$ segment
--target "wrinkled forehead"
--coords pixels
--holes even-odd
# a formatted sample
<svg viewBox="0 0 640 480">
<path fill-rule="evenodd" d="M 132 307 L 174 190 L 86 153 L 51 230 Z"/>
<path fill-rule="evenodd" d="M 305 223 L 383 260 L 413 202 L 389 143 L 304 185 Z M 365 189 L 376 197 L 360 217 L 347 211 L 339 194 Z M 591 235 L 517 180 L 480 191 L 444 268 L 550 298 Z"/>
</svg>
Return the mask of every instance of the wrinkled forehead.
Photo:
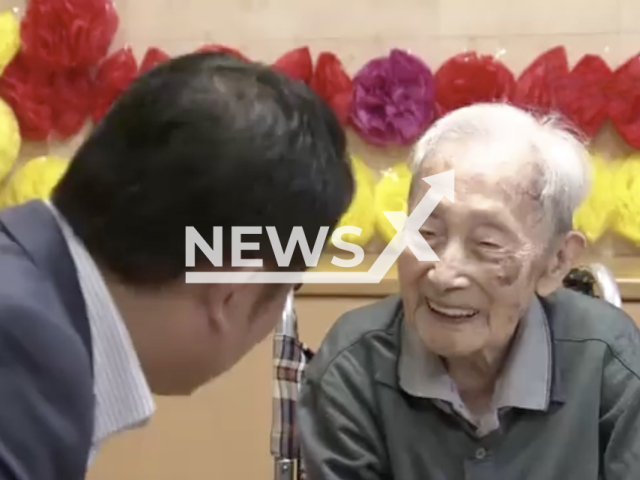
<svg viewBox="0 0 640 480">
<path fill-rule="evenodd" d="M 506 135 L 504 139 L 491 139 L 485 140 L 481 138 L 470 139 L 466 141 L 453 141 L 443 142 L 431 154 L 429 158 L 423 159 L 419 169 L 415 172 L 415 176 L 421 178 L 454 169 L 455 174 L 455 181 L 456 187 L 466 182 L 483 181 L 496 185 L 508 193 L 516 194 L 526 192 L 530 194 L 539 189 L 542 172 L 536 159 L 537 152 L 533 149 L 532 145 L 521 138 L 510 138 Z"/>
<path fill-rule="evenodd" d="M 497 148 L 489 144 L 478 144 L 446 145 L 439 149 L 431 158 L 426 159 L 414 175 L 410 207 L 411 209 L 430 187 L 420 179 L 454 169 L 455 204 L 487 211 L 496 210 L 498 214 L 510 213 L 513 217 L 523 221 L 532 220 L 539 215 L 540 197 L 542 190 L 542 173 L 532 151 L 520 144 L 511 144 L 507 140 Z"/>
</svg>

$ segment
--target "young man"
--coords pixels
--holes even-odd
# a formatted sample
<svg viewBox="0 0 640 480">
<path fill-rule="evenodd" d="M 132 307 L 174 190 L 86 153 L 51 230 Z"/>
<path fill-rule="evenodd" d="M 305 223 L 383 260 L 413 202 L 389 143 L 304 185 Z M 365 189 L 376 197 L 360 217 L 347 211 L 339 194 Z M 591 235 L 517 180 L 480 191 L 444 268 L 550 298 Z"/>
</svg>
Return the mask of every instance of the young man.
<svg viewBox="0 0 640 480">
<path fill-rule="evenodd" d="M 276 325 L 291 285 L 227 284 L 185 284 L 185 226 L 195 227 L 204 238 L 212 238 L 213 226 L 223 227 L 224 258 L 228 260 L 231 226 L 275 226 L 284 246 L 294 226 L 302 226 L 308 238 L 315 239 L 321 227 L 334 227 L 351 200 L 353 182 L 347 161 L 345 135 L 331 110 L 304 85 L 258 64 L 244 62 L 221 52 L 186 55 L 169 61 L 140 77 L 120 98 L 79 149 L 48 203 L 36 201 L 0 212 L 0 480 L 74 480 L 84 478 L 88 460 L 107 436 L 142 423 L 153 413 L 152 392 L 161 395 L 186 395 L 231 367 Z M 263 261 L 264 269 L 278 268 L 267 235 L 250 239 L 264 247 L 251 253 Z M 199 269 L 214 268 L 205 258 L 197 258 Z M 304 269 L 300 255 L 295 255 L 292 268 Z"/>
</svg>

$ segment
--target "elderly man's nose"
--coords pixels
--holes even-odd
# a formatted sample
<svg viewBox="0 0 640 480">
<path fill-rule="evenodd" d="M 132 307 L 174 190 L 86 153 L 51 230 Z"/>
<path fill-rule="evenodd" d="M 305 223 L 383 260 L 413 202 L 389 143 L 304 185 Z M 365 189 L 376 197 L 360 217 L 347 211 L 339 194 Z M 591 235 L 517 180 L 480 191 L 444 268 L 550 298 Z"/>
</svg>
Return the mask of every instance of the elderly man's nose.
<svg viewBox="0 0 640 480">
<path fill-rule="evenodd" d="M 452 264 L 442 262 L 435 262 L 434 267 L 430 269 L 427 275 L 430 282 L 437 288 L 444 290 L 463 288 L 468 284 L 467 280 L 462 274 L 459 268 Z"/>
<path fill-rule="evenodd" d="M 463 259 L 459 250 L 455 245 L 450 245 L 439 254 L 439 261 L 433 263 L 432 267 L 427 274 L 428 279 L 438 288 L 445 290 L 453 288 L 464 288 L 469 283 L 462 271 Z"/>
</svg>

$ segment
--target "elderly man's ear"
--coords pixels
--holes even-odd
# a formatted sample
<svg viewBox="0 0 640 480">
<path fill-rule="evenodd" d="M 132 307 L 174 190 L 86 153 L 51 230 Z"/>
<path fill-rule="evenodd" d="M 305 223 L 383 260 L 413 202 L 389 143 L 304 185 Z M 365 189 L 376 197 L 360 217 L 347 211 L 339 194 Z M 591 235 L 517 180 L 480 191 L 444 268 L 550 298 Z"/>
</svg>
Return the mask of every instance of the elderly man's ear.
<svg viewBox="0 0 640 480">
<path fill-rule="evenodd" d="M 578 261 L 585 249 L 587 244 L 586 239 L 582 233 L 575 231 L 571 231 L 556 245 L 555 249 L 547 260 L 546 268 L 542 275 L 538 281 L 536 289 L 539 296 L 548 296 L 563 285 L 563 280 L 572 268 L 576 266 Z"/>
</svg>

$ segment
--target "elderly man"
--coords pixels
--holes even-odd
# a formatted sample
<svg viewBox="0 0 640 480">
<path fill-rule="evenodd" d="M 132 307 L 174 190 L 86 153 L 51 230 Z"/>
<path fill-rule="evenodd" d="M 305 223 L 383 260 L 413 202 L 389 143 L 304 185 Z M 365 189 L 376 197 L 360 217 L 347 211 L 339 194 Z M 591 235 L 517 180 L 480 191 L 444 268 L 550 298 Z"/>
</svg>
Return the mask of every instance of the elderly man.
<svg viewBox="0 0 640 480">
<path fill-rule="evenodd" d="M 516 108 L 498 105 L 474 105 L 451 113 L 431 128 L 417 146 L 415 154 L 415 178 L 409 201 L 411 211 L 429 188 L 420 178 L 455 169 L 455 203 L 443 199 L 420 230 L 440 260 L 420 263 L 408 248 L 399 259 L 401 298 L 394 297 L 346 314 L 332 329 L 306 373 L 299 413 L 302 446 L 309 480 L 628 480 L 640 477 L 640 333 L 630 318 L 622 311 L 602 301 L 560 288 L 563 280 L 584 247 L 583 237 L 572 229 L 572 214 L 588 190 L 587 153 L 579 142 L 551 121 L 541 121 Z"/>
</svg>

